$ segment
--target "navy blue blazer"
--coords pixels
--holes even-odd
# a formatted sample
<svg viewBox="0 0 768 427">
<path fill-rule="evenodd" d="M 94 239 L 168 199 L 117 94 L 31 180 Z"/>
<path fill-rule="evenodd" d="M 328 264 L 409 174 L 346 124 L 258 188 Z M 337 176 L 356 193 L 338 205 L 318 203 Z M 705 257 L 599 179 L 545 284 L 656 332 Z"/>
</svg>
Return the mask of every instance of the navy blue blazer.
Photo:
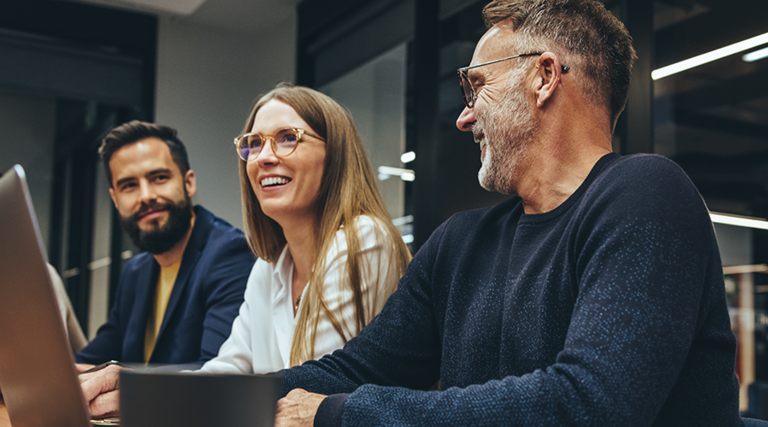
<svg viewBox="0 0 768 427">
<path fill-rule="evenodd" d="M 242 232 L 200 206 L 195 206 L 196 220 L 192 233 L 185 249 L 180 267 L 166 310 L 155 346 L 149 362 L 171 364 L 201 363 L 216 356 L 221 345 L 230 333 L 232 323 L 243 301 L 248 276 L 255 260 Z M 128 363 L 143 363 L 146 326 L 154 298 L 159 267 L 151 253 L 143 252 L 132 258 L 122 271 L 114 304 L 110 311 L 109 319 L 99 330 L 95 339 L 76 356 L 77 362 L 99 364 L 112 359 Z"/>
</svg>

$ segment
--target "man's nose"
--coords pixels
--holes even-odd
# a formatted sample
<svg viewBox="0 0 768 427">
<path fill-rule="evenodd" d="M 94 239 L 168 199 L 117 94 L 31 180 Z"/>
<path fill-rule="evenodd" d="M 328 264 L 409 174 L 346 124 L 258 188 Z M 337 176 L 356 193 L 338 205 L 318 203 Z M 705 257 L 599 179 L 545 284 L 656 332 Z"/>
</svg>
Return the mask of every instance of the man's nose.
<svg viewBox="0 0 768 427">
<path fill-rule="evenodd" d="M 476 121 L 474 115 L 474 110 L 469 108 L 465 107 L 459 117 L 457 118 L 456 125 L 459 130 L 465 132 L 471 131 L 472 127 Z"/>
<path fill-rule="evenodd" d="M 155 199 L 155 194 L 148 182 L 139 182 L 139 188 L 141 201 L 146 203 L 147 202 Z"/>
</svg>

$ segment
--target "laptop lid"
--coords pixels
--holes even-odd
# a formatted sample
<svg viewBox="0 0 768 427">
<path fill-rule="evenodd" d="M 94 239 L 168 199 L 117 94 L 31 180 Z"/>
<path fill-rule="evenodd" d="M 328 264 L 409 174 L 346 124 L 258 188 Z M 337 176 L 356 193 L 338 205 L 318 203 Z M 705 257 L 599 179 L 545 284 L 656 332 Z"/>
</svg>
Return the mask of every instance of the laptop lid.
<svg viewBox="0 0 768 427">
<path fill-rule="evenodd" d="M 0 344 L 0 388 L 13 427 L 82 427 L 90 425 L 87 409 L 77 377 L 73 358 L 55 298 L 53 287 L 46 264 L 47 260 L 27 185 L 24 170 L 17 164 L 0 178 Z"/>
<path fill-rule="evenodd" d="M 177 373 L 123 370 L 120 374 L 121 427 L 161 427 L 174 426 L 197 427 L 239 427 L 243 426 L 258 427 L 273 427 L 276 405 L 281 393 L 281 377 L 275 374 L 261 375 L 229 375 L 194 373 Z"/>
</svg>

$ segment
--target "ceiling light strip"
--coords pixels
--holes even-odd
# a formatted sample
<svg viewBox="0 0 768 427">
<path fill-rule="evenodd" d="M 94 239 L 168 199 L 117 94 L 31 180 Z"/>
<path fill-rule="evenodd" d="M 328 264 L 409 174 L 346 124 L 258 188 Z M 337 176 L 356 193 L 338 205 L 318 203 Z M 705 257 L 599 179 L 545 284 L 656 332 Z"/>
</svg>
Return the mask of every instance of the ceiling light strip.
<svg viewBox="0 0 768 427">
<path fill-rule="evenodd" d="M 737 226 L 750 228 L 768 230 L 768 220 L 761 218 L 757 218 L 738 216 L 720 213 L 710 212 L 710 216 L 713 223 Z"/>
<path fill-rule="evenodd" d="M 378 166 L 379 179 L 382 180 L 387 179 L 383 177 L 394 176 L 398 176 L 404 181 L 415 181 L 415 172 L 410 169 L 398 168 L 383 166 Z"/>
<path fill-rule="evenodd" d="M 416 156 L 415 152 L 411 151 L 405 153 L 403 153 L 400 158 L 402 163 L 408 163 L 414 160 L 415 160 Z"/>
<path fill-rule="evenodd" d="M 657 80 L 722 58 L 737 53 L 753 48 L 760 45 L 768 43 L 768 32 L 760 35 L 705 53 L 652 71 L 652 79 Z"/>
<path fill-rule="evenodd" d="M 764 58 L 768 57 L 768 47 L 762 49 L 745 54 L 742 58 L 745 62 L 754 62 Z"/>
</svg>

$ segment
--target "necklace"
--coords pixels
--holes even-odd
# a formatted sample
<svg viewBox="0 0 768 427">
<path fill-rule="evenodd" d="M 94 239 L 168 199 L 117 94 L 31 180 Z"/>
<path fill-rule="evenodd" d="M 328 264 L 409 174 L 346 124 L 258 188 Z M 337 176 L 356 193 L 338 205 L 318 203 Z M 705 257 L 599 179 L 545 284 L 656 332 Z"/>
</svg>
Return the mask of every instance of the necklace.
<svg viewBox="0 0 768 427">
<path fill-rule="evenodd" d="M 296 300 L 294 305 L 295 313 L 299 312 L 298 311 L 301 300 L 301 293 Z"/>
</svg>

